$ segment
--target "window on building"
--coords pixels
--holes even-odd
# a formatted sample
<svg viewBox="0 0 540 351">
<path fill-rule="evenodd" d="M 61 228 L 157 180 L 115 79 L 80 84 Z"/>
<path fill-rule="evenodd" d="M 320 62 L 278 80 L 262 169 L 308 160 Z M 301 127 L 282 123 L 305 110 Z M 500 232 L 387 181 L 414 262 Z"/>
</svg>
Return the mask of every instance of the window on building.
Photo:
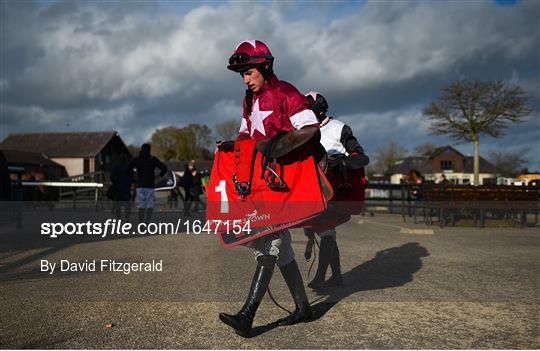
<svg viewBox="0 0 540 351">
<path fill-rule="evenodd" d="M 454 162 L 450 160 L 442 160 L 440 161 L 441 171 L 443 171 L 447 170 L 454 171 Z"/>
<path fill-rule="evenodd" d="M 85 174 L 90 172 L 90 160 L 85 158 L 83 162 L 83 173 Z"/>
</svg>

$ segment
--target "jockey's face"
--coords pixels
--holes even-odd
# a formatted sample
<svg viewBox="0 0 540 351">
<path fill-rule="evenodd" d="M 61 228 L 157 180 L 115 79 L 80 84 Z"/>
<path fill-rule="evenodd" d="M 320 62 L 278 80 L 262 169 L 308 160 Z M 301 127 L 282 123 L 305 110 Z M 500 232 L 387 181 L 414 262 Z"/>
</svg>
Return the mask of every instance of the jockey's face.
<svg viewBox="0 0 540 351">
<path fill-rule="evenodd" d="M 263 76 L 257 68 L 252 68 L 242 73 L 241 74 L 243 78 L 244 82 L 247 86 L 252 92 L 257 93 L 261 89 L 264 84 L 265 81 Z"/>
</svg>

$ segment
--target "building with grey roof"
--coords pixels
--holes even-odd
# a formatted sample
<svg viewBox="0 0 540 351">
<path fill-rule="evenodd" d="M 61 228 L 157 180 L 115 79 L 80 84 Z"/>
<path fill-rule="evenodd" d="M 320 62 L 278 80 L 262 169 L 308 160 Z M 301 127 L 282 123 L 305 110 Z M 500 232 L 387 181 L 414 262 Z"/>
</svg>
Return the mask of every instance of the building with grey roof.
<svg viewBox="0 0 540 351">
<path fill-rule="evenodd" d="M 104 131 L 100 132 L 79 132 L 57 133 L 35 133 L 13 134 L 8 135 L 0 144 L 0 149 L 39 153 L 45 155 L 46 158 L 64 166 L 69 176 L 73 176 L 101 171 L 109 172 L 112 166 L 118 159 L 122 153 L 131 156 L 127 147 L 120 137 L 118 133 L 114 131 Z"/>
<path fill-rule="evenodd" d="M 437 182 L 444 174 L 448 181 L 458 184 L 472 184 L 474 177 L 474 161 L 472 156 L 465 156 L 450 145 L 436 148 L 426 155 L 418 156 L 409 156 L 398 161 L 384 173 L 390 178 L 391 183 L 399 184 L 405 176 L 411 171 L 415 171 L 422 175 L 426 181 L 433 181 Z M 480 177 L 480 185 L 489 180 L 496 178 L 496 170 L 494 166 L 484 158 L 480 157 L 479 161 Z"/>
</svg>

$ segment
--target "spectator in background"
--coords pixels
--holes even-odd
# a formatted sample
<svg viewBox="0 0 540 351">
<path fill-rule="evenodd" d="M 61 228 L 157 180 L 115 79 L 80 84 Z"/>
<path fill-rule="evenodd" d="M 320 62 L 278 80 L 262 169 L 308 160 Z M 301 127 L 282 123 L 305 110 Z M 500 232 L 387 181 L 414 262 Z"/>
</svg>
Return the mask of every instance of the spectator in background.
<svg viewBox="0 0 540 351">
<path fill-rule="evenodd" d="M 122 153 L 119 158 L 119 162 L 114 167 L 111 173 L 111 180 L 114 191 L 113 196 L 113 207 L 116 218 L 121 220 L 121 208 L 125 207 L 125 219 L 129 221 L 131 210 L 131 191 L 133 172 L 133 168 L 129 167 L 127 155 Z"/>
<path fill-rule="evenodd" d="M 157 158 L 151 155 L 151 149 L 150 144 L 146 143 L 141 146 L 141 150 L 138 157 L 134 158 L 129 164 L 129 169 L 135 168 L 137 173 L 136 205 L 138 209 L 138 217 L 139 223 L 144 222 L 149 223 L 152 217 L 154 206 L 155 208 L 155 191 L 154 187 L 155 183 L 155 177 L 154 173 L 156 168 L 161 169 L 160 177 L 164 176 L 168 168 Z"/>
<path fill-rule="evenodd" d="M 203 192 L 203 188 L 202 177 L 201 173 L 197 171 L 198 170 L 194 167 L 192 171 L 193 180 L 192 187 L 192 192 L 194 204 L 194 211 L 197 212 L 201 206 L 200 196 L 201 196 Z"/>
<path fill-rule="evenodd" d="M 184 216 L 190 216 L 190 208 L 192 203 L 194 199 L 192 193 L 193 180 L 192 169 L 192 165 L 185 164 L 184 173 L 180 180 L 180 185 L 184 191 Z"/>
<path fill-rule="evenodd" d="M 167 202 L 169 209 L 177 208 L 178 206 L 178 189 L 176 188 L 174 188 L 170 190 L 168 195 L 167 198 Z"/>
<path fill-rule="evenodd" d="M 445 174 L 442 174 L 439 180 L 439 183 L 443 184 L 448 183 L 448 179 L 446 178 Z"/>
<path fill-rule="evenodd" d="M 201 182 L 202 180 L 203 190 L 205 193 L 207 185 L 209 182 L 209 178 L 210 178 L 208 170 L 205 170 L 202 175 Z"/>
</svg>

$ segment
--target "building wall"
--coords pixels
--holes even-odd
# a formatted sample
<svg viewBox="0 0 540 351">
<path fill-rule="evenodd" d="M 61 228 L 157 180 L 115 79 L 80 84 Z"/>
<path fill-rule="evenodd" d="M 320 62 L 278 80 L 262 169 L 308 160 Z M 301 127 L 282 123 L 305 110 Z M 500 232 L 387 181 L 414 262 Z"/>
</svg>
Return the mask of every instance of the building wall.
<svg viewBox="0 0 540 351">
<path fill-rule="evenodd" d="M 430 178 L 436 182 L 437 183 L 439 183 L 443 173 L 448 181 L 448 182 L 456 184 L 471 184 L 474 177 L 473 174 L 464 173 L 448 172 L 441 172 L 439 173 L 435 173 L 430 175 Z"/>
<path fill-rule="evenodd" d="M 474 175 L 473 173 L 445 173 L 446 176 L 448 180 L 455 179 L 459 180 L 457 184 L 469 184 L 473 185 Z M 494 178 L 496 174 L 483 173 L 479 173 L 479 178 L 480 184 L 478 185 L 484 185 L 484 179 L 490 178 Z M 437 178 L 438 179 L 439 179 L 441 175 L 439 174 Z"/>
<path fill-rule="evenodd" d="M 474 174 L 470 173 L 442 172 L 435 173 L 425 174 L 424 177 L 426 181 L 433 181 L 438 183 L 442 175 L 444 173 L 448 181 L 457 184 L 473 184 Z M 484 173 L 480 173 L 479 176 L 480 181 L 480 185 L 484 185 L 484 179 L 489 178 L 494 178 L 496 174 Z M 392 174 L 391 177 L 391 184 L 399 184 L 404 175 L 400 174 Z"/>
<path fill-rule="evenodd" d="M 438 183 L 443 173 L 445 175 L 447 180 L 453 183 L 460 184 L 469 184 L 473 185 L 474 174 L 470 173 L 463 173 L 447 172 L 442 173 L 438 173 L 430 174 L 425 178 L 428 180 L 433 180 Z M 484 173 L 479 173 L 480 186 L 484 184 L 484 179 L 490 178 L 494 178 L 496 174 Z"/>
<path fill-rule="evenodd" d="M 64 166 L 67 172 L 68 176 L 73 176 L 83 174 L 83 158 L 52 158 L 50 159 Z"/>
<path fill-rule="evenodd" d="M 402 179 L 405 176 L 401 174 L 392 174 L 390 178 L 390 183 L 393 184 L 400 184 Z"/>
<path fill-rule="evenodd" d="M 464 161 L 463 157 L 449 149 L 448 149 L 432 159 L 433 165 L 433 169 L 436 174 L 442 172 L 441 167 L 441 161 L 454 161 L 454 172 L 459 173 L 463 172 Z"/>
</svg>

